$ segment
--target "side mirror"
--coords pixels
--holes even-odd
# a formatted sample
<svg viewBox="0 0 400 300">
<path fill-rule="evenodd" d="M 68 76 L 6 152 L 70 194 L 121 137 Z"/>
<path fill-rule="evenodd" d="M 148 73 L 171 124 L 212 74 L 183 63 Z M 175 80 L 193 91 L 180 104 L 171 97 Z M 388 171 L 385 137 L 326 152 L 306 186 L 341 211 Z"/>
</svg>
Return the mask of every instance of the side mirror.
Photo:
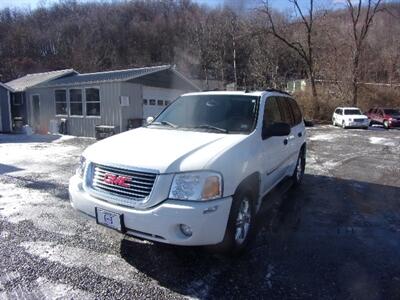
<svg viewBox="0 0 400 300">
<path fill-rule="evenodd" d="M 270 137 L 277 136 L 286 136 L 290 134 L 291 129 L 289 124 L 285 123 L 273 123 L 267 127 L 263 126 L 262 133 L 262 139 L 266 139 Z"/>
<path fill-rule="evenodd" d="M 150 116 L 146 118 L 146 124 L 150 124 L 154 121 L 154 117 Z"/>
</svg>

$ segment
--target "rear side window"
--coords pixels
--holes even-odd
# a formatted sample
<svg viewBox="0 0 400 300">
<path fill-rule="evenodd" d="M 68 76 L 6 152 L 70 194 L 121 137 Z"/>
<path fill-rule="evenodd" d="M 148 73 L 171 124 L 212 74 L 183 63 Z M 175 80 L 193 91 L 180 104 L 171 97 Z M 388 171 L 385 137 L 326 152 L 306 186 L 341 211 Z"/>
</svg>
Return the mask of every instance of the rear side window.
<svg viewBox="0 0 400 300">
<path fill-rule="evenodd" d="M 289 98 L 283 97 L 279 97 L 278 100 L 278 102 L 280 109 L 283 121 L 285 123 L 289 124 L 291 127 L 295 125 L 294 118 L 292 114 L 292 113 L 288 99 Z"/>
<path fill-rule="evenodd" d="M 294 121 L 294 125 L 297 125 L 301 123 L 303 118 L 302 119 L 302 114 L 300 109 L 297 103 L 294 99 L 289 99 L 288 101 L 290 105 L 293 115 Z"/>
<path fill-rule="evenodd" d="M 270 126 L 271 124 L 284 122 L 281 116 L 281 115 L 277 100 L 275 97 L 268 97 L 266 101 L 264 112 L 263 125 L 266 127 Z"/>
</svg>

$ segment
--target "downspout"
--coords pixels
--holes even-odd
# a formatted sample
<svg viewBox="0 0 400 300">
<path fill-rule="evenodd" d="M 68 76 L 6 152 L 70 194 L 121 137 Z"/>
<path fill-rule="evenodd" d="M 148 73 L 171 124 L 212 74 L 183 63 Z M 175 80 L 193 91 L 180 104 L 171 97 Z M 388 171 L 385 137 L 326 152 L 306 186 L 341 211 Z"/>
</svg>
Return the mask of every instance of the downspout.
<svg viewBox="0 0 400 300">
<path fill-rule="evenodd" d="M 10 91 L 7 91 L 8 104 L 9 118 L 9 131 L 12 132 L 12 121 L 11 106 L 11 98 Z"/>
</svg>

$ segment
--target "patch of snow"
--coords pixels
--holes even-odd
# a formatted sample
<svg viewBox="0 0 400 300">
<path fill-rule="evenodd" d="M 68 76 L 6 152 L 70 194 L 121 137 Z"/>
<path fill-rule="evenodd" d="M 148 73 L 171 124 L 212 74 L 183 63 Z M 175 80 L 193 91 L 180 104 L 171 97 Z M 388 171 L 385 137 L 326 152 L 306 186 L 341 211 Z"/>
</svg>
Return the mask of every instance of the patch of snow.
<svg viewBox="0 0 400 300">
<path fill-rule="evenodd" d="M 396 143 L 392 140 L 388 138 L 376 137 L 371 137 L 370 136 L 369 141 L 371 144 L 375 144 L 387 146 L 396 146 Z"/>
<path fill-rule="evenodd" d="M 335 135 L 331 134 L 316 134 L 318 135 L 311 136 L 309 139 L 309 140 L 314 141 L 330 141 L 334 139 L 335 137 Z"/>
<path fill-rule="evenodd" d="M 36 281 L 39 290 L 44 298 L 42 299 L 96 299 L 92 296 L 87 292 L 82 290 L 76 289 L 66 284 L 56 283 L 50 281 L 43 277 L 39 277 Z"/>
<path fill-rule="evenodd" d="M 100 253 L 80 248 L 72 247 L 54 243 L 52 242 L 42 242 L 24 242 L 20 245 L 30 254 L 50 261 L 59 263 L 68 267 L 87 267 L 98 275 L 120 281 L 131 282 L 138 272 L 138 270 L 129 264 L 122 258 L 115 255 Z"/>
</svg>

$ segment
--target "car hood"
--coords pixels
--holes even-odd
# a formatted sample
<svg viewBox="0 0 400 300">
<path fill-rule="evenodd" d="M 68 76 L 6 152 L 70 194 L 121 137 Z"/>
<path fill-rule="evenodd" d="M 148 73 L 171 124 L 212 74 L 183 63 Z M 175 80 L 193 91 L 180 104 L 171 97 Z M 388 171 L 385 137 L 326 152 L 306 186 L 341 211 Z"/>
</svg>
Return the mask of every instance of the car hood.
<svg viewBox="0 0 400 300">
<path fill-rule="evenodd" d="M 357 119 L 367 119 L 369 118 L 365 115 L 345 115 L 346 118 Z"/>
<path fill-rule="evenodd" d="M 145 171 L 164 173 L 198 170 L 205 168 L 208 162 L 217 156 L 226 149 L 231 147 L 247 137 L 247 135 L 187 131 L 168 129 L 145 128 L 140 128 L 116 135 L 98 142 L 87 148 L 83 155 L 90 161 L 100 164 L 117 166 L 138 169 Z"/>
</svg>

